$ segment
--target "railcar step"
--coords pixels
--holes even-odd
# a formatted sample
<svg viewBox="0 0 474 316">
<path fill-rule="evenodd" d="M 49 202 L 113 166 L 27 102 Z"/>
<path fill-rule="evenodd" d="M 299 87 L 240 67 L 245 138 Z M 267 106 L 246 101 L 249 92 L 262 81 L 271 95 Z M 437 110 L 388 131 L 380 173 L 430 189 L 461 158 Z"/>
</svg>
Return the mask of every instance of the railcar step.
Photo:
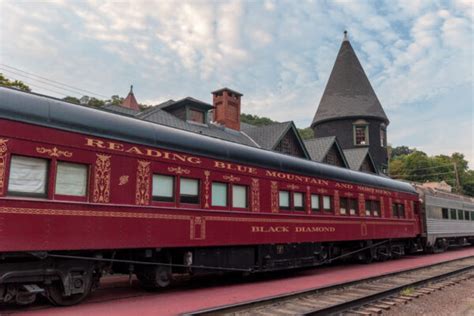
<svg viewBox="0 0 474 316">
<path fill-rule="evenodd" d="M 23 287 L 28 293 L 32 294 L 36 294 L 43 293 L 44 291 L 44 289 L 40 288 L 38 285 L 34 284 L 31 284 L 27 285 L 23 285 Z"/>
</svg>

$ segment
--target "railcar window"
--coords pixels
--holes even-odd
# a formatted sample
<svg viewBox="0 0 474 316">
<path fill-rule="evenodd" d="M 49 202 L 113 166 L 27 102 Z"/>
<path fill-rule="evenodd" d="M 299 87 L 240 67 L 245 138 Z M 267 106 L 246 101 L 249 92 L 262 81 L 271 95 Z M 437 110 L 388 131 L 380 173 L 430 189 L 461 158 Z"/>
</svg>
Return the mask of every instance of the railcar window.
<svg viewBox="0 0 474 316">
<path fill-rule="evenodd" d="M 227 202 L 228 194 L 227 189 L 228 187 L 226 183 L 215 182 L 213 183 L 212 184 L 212 205 L 214 206 L 225 207 L 229 204 Z"/>
<path fill-rule="evenodd" d="M 279 191 L 279 205 L 280 209 L 285 210 L 289 210 L 290 208 L 290 196 L 289 191 Z"/>
<path fill-rule="evenodd" d="M 232 206 L 235 208 L 247 208 L 247 195 L 248 189 L 247 191 L 247 186 L 237 185 L 233 185 L 232 188 Z"/>
<path fill-rule="evenodd" d="M 158 175 L 153 175 L 152 192 L 153 200 L 157 201 L 174 202 L 174 176 Z"/>
<path fill-rule="evenodd" d="M 341 198 L 340 199 L 340 214 L 345 215 L 347 214 L 348 200 L 348 199 L 343 197 Z"/>
<path fill-rule="evenodd" d="M 8 193 L 12 195 L 35 196 L 45 197 L 47 195 L 48 169 L 49 162 L 44 159 L 13 155 L 11 159 L 11 162 L 8 185 Z"/>
<path fill-rule="evenodd" d="M 58 162 L 56 174 L 55 193 L 59 195 L 76 196 L 82 197 L 86 196 L 87 188 L 88 170 L 88 166 L 83 164 L 70 163 L 66 162 Z"/>
<path fill-rule="evenodd" d="M 293 198 L 294 206 L 295 210 L 301 211 L 305 209 L 304 200 L 304 194 L 300 192 L 294 192 L 293 194 Z"/>
<path fill-rule="evenodd" d="M 474 221 L 474 211 L 472 211 L 471 214 L 471 221 Z"/>
<path fill-rule="evenodd" d="M 332 199 L 332 197 L 330 196 L 323 196 L 323 210 L 326 211 L 331 211 Z"/>
<path fill-rule="evenodd" d="M 185 178 L 180 178 L 180 203 L 198 204 L 199 202 L 199 180 L 195 179 Z"/>
<path fill-rule="evenodd" d="M 442 208 L 442 218 L 445 219 L 449 219 L 449 215 L 448 210 L 447 208 Z"/>
<path fill-rule="evenodd" d="M 349 211 L 350 215 L 355 215 L 357 214 L 358 206 L 358 201 L 355 199 L 348 199 L 349 205 Z"/>
<path fill-rule="evenodd" d="M 311 207 L 312 211 L 320 211 L 320 199 L 319 195 L 313 194 L 311 196 Z"/>
<path fill-rule="evenodd" d="M 464 218 L 464 214 L 463 210 L 458 210 L 458 218 L 459 220 L 463 220 Z"/>
<path fill-rule="evenodd" d="M 405 209 L 404 204 L 398 203 L 393 203 L 392 206 L 392 216 L 395 218 L 405 218 Z"/>
<path fill-rule="evenodd" d="M 470 218 L 470 212 L 468 211 L 464 211 L 464 216 L 465 220 L 468 220 L 469 222 Z"/>
<path fill-rule="evenodd" d="M 366 209 L 366 216 L 373 216 L 377 217 L 380 216 L 380 201 L 371 200 L 367 200 L 365 201 Z"/>
<path fill-rule="evenodd" d="M 455 209 L 450 209 L 450 219 L 455 220 L 457 219 L 457 213 Z"/>
</svg>

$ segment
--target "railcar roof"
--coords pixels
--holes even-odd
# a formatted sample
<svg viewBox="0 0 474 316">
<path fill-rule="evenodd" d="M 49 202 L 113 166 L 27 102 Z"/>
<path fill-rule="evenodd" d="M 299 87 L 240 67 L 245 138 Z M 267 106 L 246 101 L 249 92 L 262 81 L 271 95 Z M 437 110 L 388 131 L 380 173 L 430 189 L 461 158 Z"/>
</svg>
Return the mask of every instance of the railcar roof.
<svg viewBox="0 0 474 316">
<path fill-rule="evenodd" d="M 0 86 L 0 118 L 24 122 L 54 128 L 123 141 L 164 148 L 219 159 L 297 174 L 348 182 L 409 193 L 416 194 L 415 190 L 410 184 L 375 175 L 350 170 L 282 154 L 266 150 L 201 135 L 194 133 L 104 111 L 73 104 L 49 97 Z"/>
</svg>

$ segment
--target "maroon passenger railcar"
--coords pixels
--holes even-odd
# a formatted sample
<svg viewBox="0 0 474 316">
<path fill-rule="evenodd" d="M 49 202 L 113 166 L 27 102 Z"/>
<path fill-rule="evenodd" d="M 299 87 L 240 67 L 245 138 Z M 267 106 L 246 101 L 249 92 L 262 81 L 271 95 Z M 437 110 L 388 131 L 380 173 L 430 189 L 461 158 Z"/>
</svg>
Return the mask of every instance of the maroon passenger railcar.
<svg viewBox="0 0 474 316">
<path fill-rule="evenodd" d="M 97 283 L 103 271 L 134 273 L 146 288 L 167 286 L 173 273 L 199 272 L 212 270 L 265 271 L 317 265 L 348 253 L 356 252 L 359 259 L 368 261 L 399 256 L 410 250 L 419 248 L 420 225 L 418 195 L 410 185 L 379 176 L 365 174 L 254 148 L 72 104 L 46 97 L 0 87 L 0 301 L 15 300 L 20 303 L 30 302 L 37 293 L 43 293 L 55 304 L 64 305 L 77 303 L 84 298 Z"/>
</svg>

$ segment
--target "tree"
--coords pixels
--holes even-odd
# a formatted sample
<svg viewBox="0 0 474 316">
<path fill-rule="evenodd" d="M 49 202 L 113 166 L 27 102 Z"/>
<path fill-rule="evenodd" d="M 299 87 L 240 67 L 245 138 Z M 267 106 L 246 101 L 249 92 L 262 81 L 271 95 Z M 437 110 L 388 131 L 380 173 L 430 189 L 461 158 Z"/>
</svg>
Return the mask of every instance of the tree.
<svg viewBox="0 0 474 316">
<path fill-rule="evenodd" d="M 62 99 L 63 100 L 67 102 L 76 104 L 80 104 L 80 100 L 79 99 L 75 97 L 68 96 Z"/>
<path fill-rule="evenodd" d="M 305 140 L 314 138 L 314 131 L 309 126 L 308 128 L 304 128 L 302 129 L 298 128 L 298 131 L 302 139 Z"/>
<path fill-rule="evenodd" d="M 263 126 L 272 124 L 273 123 L 277 123 L 269 118 L 265 117 L 260 117 L 256 115 L 241 113 L 241 122 L 249 124 L 256 126 Z"/>
<path fill-rule="evenodd" d="M 21 81 L 17 80 L 15 80 L 13 81 L 7 78 L 1 73 L 0 74 L 0 85 L 2 85 L 8 87 L 13 87 L 19 89 L 23 91 L 31 92 L 31 91 L 30 87 Z"/>
<path fill-rule="evenodd" d="M 397 146 L 399 147 L 391 148 L 391 154 L 390 158 L 392 159 L 398 156 L 407 155 L 411 154 L 415 149 L 411 149 L 406 146 Z"/>
<path fill-rule="evenodd" d="M 450 156 L 446 155 L 438 155 L 430 157 L 423 152 L 411 149 L 405 146 L 401 146 L 399 152 L 390 162 L 390 176 L 397 179 L 419 182 L 434 181 L 439 182 L 444 181 L 453 187 L 456 192 L 474 196 L 474 171 L 469 169 L 468 163 L 465 159 L 463 153 L 454 153 Z M 460 188 L 458 188 L 458 178 Z"/>
</svg>

